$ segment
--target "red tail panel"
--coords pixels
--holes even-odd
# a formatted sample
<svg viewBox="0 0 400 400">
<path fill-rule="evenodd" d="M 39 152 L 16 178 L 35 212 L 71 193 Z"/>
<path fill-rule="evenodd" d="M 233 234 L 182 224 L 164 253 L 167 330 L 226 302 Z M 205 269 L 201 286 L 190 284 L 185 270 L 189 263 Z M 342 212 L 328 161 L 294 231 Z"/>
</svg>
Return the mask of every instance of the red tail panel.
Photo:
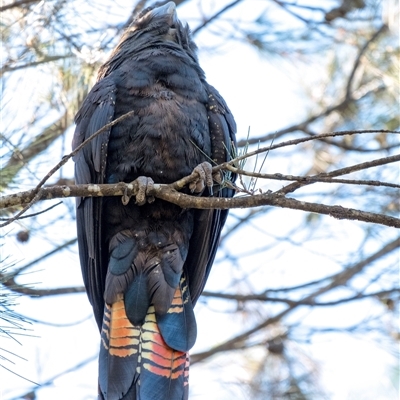
<svg viewBox="0 0 400 400">
<path fill-rule="evenodd" d="M 101 338 L 101 344 L 99 366 L 99 383 L 102 400 L 186 400 L 188 396 L 189 358 L 187 351 L 174 350 L 166 343 L 159 328 L 154 307 L 150 306 L 142 326 L 136 326 L 131 323 L 126 314 L 125 302 L 121 299 L 111 305 L 105 306 Z M 170 308 L 168 312 L 167 323 L 164 328 L 167 332 L 171 321 L 186 321 L 182 316 L 189 305 L 183 303 L 189 297 L 184 295 L 184 291 L 187 287 L 183 279 L 177 289 Z M 184 326 L 180 328 L 184 333 L 188 327 Z"/>
</svg>

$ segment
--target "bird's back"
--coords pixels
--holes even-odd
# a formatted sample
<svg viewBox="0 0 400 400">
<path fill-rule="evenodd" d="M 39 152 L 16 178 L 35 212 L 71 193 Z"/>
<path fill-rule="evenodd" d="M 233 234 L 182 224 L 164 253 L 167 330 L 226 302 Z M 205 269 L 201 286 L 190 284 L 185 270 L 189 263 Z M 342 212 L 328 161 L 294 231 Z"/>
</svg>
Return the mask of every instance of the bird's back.
<svg viewBox="0 0 400 400">
<path fill-rule="evenodd" d="M 79 250 L 84 281 L 101 334 L 99 365 L 99 397 L 108 400 L 185 400 L 188 395 L 188 352 L 196 340 L 196 326 L 193 307 L 205 284 L 217 249 L 220 234 L 228 211 L 184 209 L 156 198 L 138 206 L 134 198 L 124 205 L 118 197 L 99 198 L 82 198 L 77 200 L 77 219 Z M 98 81 L 84 102 L 76 118 L 77 125 L 73 146 L 77 146 L 109 122 L 133 111 L 131 115 L 94 138 L 75 158 L 76 183 L 93 183 L 142 182 L 171 183 L 189 174 L 206 161 L 222 162 L 229 159 L 229 149 L 234 139 L 235 125 L 228 108 L 216 90 L 207 84 L 198 63 L 188 29 L 177 20 L 174 3 L 170 2 L 163 6 L 145 11 L 134 21 L 107 62 L 100 68 Z M 231 197 L 232 189 L 220 189 L 214 195 Z M 196 195 L 211 195 L 212 191 L 206 188 Z"/>
</svg>

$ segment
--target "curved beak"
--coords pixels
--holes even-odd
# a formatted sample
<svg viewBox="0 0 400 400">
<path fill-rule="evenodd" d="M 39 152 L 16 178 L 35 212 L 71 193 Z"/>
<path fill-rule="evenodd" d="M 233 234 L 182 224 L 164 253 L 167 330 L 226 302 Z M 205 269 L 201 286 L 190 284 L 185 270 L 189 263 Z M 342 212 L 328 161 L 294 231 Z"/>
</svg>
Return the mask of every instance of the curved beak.
<svg viewBox="0 0 400 400">
<path fill-rule="evenodd" d="M 162 6 L 153 9 L 151 12 L 152 15 L 157 17 L 158 16 L 169 16 L 170 24 L 170 26 L 173 26 L 178 20 L 176 12 L 176 6 L 174 2 L 170 1 L 169 2 Z"/>
</svg>

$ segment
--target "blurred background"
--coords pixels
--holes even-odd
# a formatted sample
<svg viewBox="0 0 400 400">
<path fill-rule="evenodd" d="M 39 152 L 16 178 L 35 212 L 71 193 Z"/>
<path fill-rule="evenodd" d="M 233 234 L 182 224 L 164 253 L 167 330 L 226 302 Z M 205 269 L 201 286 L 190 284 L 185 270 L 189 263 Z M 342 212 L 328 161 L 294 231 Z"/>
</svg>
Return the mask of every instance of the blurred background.
<svg viewBox="0 0 400 400">
<path fill-rule="evenodd" d="M 191 353 L 191 398 L 212 400 L 305 399 L 397 399 L 399 379 L 399 231 L 383 224 L 335 219 L 327 215 L 270 206 L 232 210 L 225 228 L 217 258 L 204 293 L 197 304 L 198 340 Z M 178 17 L 189 24 L 199 49 L 199 59 L 208 81 L 224 96 L 238 124 L 238 149 L 240 154 L 269 145 L 328 132 L 362 130 L 371 132 L 324 138 L 278 149 L 247 159 L 244 170 L 305 177 L 369 162 L 368 167 L 351 168 L 352 173 L 342 176 L 350 182 L 322 182 L 306 185 L 295 184 L 288 195 L 298 200 L 361 210 L 399 218 L 399 165 L 386 158 L 399 152 L 399 136 L 390 131 L 399 130 L 399 12 L 397 0 L 235 0 L 178 0 Z M 140 0 L 4 0 L 1 4 L 1 190 L 3 195 L 32 189 L 69 151 L 74 128 L 73 117 L 95 81 L 98 70 L 137 11 L 153 2 Z M 40 202 L 26 213 L 31 216 L 4 226 L 1 235 L 0 296 L 0 399 L 66 399 L 83 400 L 96 399 L 99 336 L 82 283 L 76 243 L 74 198 Z M 249 194 L 279 190 L 291 182 L 242 176 L 236 183 Z M 56 185 L 73 184 L 73 164 L 71 160 L 46 183 Z M 19 211 L 17 207 L 0 210 L 3 223 Z"/>
</svg>

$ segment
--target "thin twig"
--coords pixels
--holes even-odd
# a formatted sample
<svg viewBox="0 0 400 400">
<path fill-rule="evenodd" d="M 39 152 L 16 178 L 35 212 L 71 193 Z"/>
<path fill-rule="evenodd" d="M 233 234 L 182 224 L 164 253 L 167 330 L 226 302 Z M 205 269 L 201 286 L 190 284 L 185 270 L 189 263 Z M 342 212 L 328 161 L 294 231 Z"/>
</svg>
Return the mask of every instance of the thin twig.
<svg viewBox="0 0 400 400">
<path fill-rule="evenodd" d="M 244 154 L 218 166 L 213 168 L 213 171 L 224 169 L 227 164 L 234 165 L 241 160 L 255 155 L 261 153 L 279 148 L 295 145 L 302 143 L 323 138 L 330 137 L 343 136 L 356 134 L 375 133 L 387 133 L 400 134 L 400 131 L 388 130 L 354 130 L 350 131 L 342 131 L 325 133 L 317 135 L 312 137 L 308 137 L 290 140 L 273 145 L 263 147 L 248 153 Z"/>
<path fill-rule="evenodd" d="M 231 3 L 222 8 L 222 9 L 209 18 L 205 21 L 199 26 L 195 28 L 192 32 L 193 37 L 195 35 L 202 29 L 207 25 L 216 19 L 229 9 L 233 7 L 242 1 L 243 0 L 236 0 Z"/>
<path fill-rule="evenodd" d="M 369 91 L 356 98 L 345 99 L 338 104 L 327 108 L 323 111 L 318 114 L 313 115 L 302 122 L 290 126 L 281 130 L 258 137 L 254 137 L 250 139 L 246 140 L 242 140 L 238 141 L 237 146 L 242 147 L 246 144 L 252 145 L 261 142 L 265 142 L 270 140 L 274 137 L 279 138 L 289 133 L 296 131 L 303 131 L 307 129 L 308 125 L 322 117 L 327 116 L 333 112 L 342 110 L 346 108 L 352 102 L 356 100 L 360 100 L 366 97 L 372 92 L 376 92 L 385 90 L 387 88 L 384 86 L 379 86 L 379 87 Z"/>
<path fill-rule="evenodd" d="M 371 297 L 378 297 L 400 292 L 400 288 L 393 288 L 393 289 L 370 293 L 358 293 L 353 296 L 345 297 L 330 301 L 323 302 L 319 302 L 312 299 L 306 300 L 293 300 L 286 298 L 272 297 L 263 293 L 257 294 L 241 294 L 213 292 L 204 291 L 201 296 L 228 300 L 233 300 L 239 302 L 256 301 L 278 303 L 284 303 L 289 305 L 293 305 L 302 306 L 300 305 L 323 307 L 336 305 L 356 300 L 359 300 Z"/>
<path fill-rule="evenodd" d="M 369 168 L 383 165 L 400 161 L 400 155 L 395 155 L 366 162 L 343 168 L 326 173 L 322 173 L 312 176 L 316 178 L 334 177 L 344 175 Z M 293 192 L 299 188 L 306 185 L 314 183 L 311 181 L 309 182 L 299 182 L 293 183 L 279 190 L 278 192 L 285 195 Z"/>
<path fill-rule="evenodd" d="M 290 304 L 287 308 L 274 316 L 266 319 L 254 327 L 219 345 L 209 350 L 191 355 L 191 364 L 202 361 L 218 353 L 237 349 L 246 341 L 248 341 L 250 336 L 258 332 L 268 326 L 282 320 L 286 315 L 302 304 Z M 384 246 L 384 247 L 361 262 L 348 269 L 333 276 L 333 280 L 331 281 L 323 287 L 318 289 L 313 293 L 304 297 L 301 302 L 307 302 L 314 299 L 318 296 L 329 291 L 334 287 L 345 284 L 350 279 L 358 272 L 373 262 L 395 250 L 400 246 L 400 238 L 396 238 L 396 239 Z"/>
<path fill-rule="evenodd" d="M 77 238 L 74 238 L 58 246 L 54 249 L 42 255 L 38 258 L 21 267 L 18 268 L 9 273 L 0 273 L 0 280 L 3 284 L 5 282 L 2 280 L 7 280 L 11 277 L 13 277 L 17 275 L 31 267 L 40 261 L 41 261 L 72 245 L 77 242 Z"/>
<path fill-rule="evenodd" d="M 59 202 L 49 207 L 44 210 L 34 213 L 23 216 L 21 216 L 17 219 L 21 220 L 20 219 L 30 218 L 47 212 L 61 204 L 63 203 L 61 202 Z M 0 218 L 0 221 L 8 221 L 8 218 Z"/>
<path fill-rule="evenodd" d="M 373 180 L 362 180 L 340 179 L 327 177 L 309 176 L 302 176 L 286 175 L 278 173 L 272 174 L 260 173 L 242 170 L 234 167 L 229 164 L 226 169 L 233 172 L 237 174 L 253 177 L 266 179 L 286 181 L 294 181 L 310 183 L 322 182 L 331 183 L 337 183 L 357 185 L 380 186 L 395 188 L 400 188 L 400 184 L 396 184 L 392 183 Z"/>
</svg>

